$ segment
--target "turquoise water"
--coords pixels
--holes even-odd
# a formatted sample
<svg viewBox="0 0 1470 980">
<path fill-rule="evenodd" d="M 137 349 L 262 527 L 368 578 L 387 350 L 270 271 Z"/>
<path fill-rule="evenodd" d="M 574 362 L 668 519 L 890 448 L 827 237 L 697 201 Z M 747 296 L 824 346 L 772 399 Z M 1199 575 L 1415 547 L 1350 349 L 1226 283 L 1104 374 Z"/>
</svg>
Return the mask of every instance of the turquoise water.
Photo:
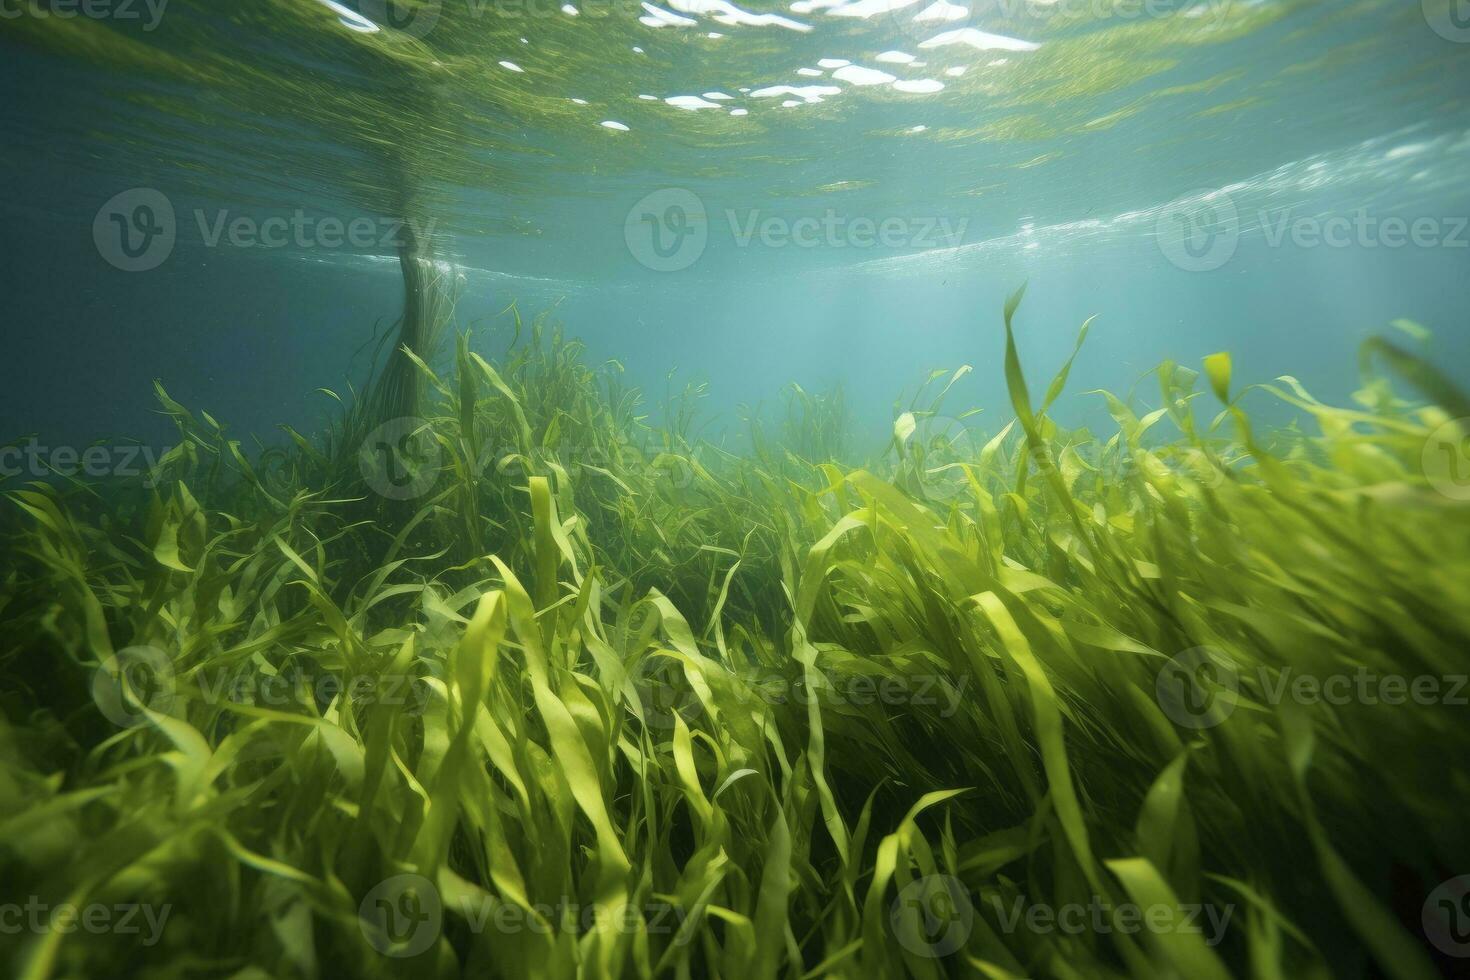
<svg viewBox="0 0 1470 980">
<path fill-rule="evenodd" d="M 1021 353 L 1040 366 L 1061 362 L 1082 318 L 1099 315 L 1070 387 L 1126 391 L 1163 358 L 1187 364 L 1228 348 L 1243 379 L 1290 373 L 1326 399 L 1343 401 L 1356 385 L 1356 344 L 1401 317 L 1430 327 L 1439 361 L 1465 379 L 1470 197 L 1470 34 L 1453 3 L 1157 2 L 840 3 L 651 5 L 448 0 L 414 5 L 283 0 L 234 10 L 175 0 L 161 5 L 98 4 L 89 16 L 16 3 L 0 21 L 3 50 L 7 347 L 37 369 L 16 372 L 0 397 L 7 432 L 81 443 L 118 432 L 162 440 L 150 382 L 161 377 L 176 398 L 269 439 L 277 421 L 309 427 L 324 404 L 312 389 L 363 376 L 367 345 L 402 309 L 395 223 L 411 213 L 459 284 L 458 324 L 480 323 L 476 343 L 489 352 L 505 340 L 511 301 L 527 316 L 550 307 L 597 358 L 617 358 L 655 404 L 670 378 L 709 382 L 706 407 L 717 429 L 794 381 L 811 390 L 842 384 L 861 436 L 882 446 L 896 397 L 935 368 L 974 364 L 962 397 L 980 407 L 1003 405 L 998 308 L 1005 293 L 1028 280 Z M 165 201 L 171 235 L 137 219 L 139 202 Z M 1061 415 L 1085 421 L 1093 402 L 1075 396 Z"/>
</svg>

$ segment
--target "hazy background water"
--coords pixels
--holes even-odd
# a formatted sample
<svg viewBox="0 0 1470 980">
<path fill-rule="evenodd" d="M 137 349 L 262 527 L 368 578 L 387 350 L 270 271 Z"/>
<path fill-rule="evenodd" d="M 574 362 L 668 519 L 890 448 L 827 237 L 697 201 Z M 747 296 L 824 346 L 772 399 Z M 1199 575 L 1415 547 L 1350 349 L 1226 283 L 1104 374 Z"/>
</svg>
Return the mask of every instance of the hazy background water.
<svg viewBox="0 0 1470 980">
<path fill-rule="evenodd" d="M 40 18 L 33 9 L 0 20 L 0 100 L 6 384 L 0 387 L 0 442 L 32 432 L 52 446 L 122 435 L 166 446 L 172 434 L 152 410 L 155 377 L 181 402 L 269 440 L 280 421 L 309 430 L 331 403 L 313 389 L 361 376 L 370 339 L 397 316 L 402 290 L 391 248 L 208 245 L 212 221 L 285 217 L 391 220 L 395 166 L 426 174 L 439 257 L 464 277 L 457 318 L 489 353 L 508 341 L 507 304 L 530 316 L 549 306 L 595 360 L 617 358 L 654 405 L 673 377 L 709 381 L 708 413 L 728 423 L 742 404 L 772 403 L 785 385 L 844 386 L 863 446 L 882 447 L 896 397 L 937 367 L 976 366 L 954 397 L 1004 417 L 999 308 L 1006 293 L 1029 281 L 1019 343 L 1030 374 L 1044 380 L 1066 356 L 1081 320 L 1099 314 L 1059 415 L 1075 422 L 1099 417 L 1093 387 L 1125 392 L 1154 364 L 1231 350 L 1242 381 L 1293 374 L 1323 399 L 1344 401 L 1356 385 L 1356 344 L 1401 316 L 1434 329 L 1436 360 L 1470 381 L 1470 176 L 1470 33 L 1444 4 L 1164 3 L 1153 17 L 1099 0 L 1072 4 L 1070 21 L 981 4 L 951 22 L 911 23 L 926 3 L 865 18 L 756 5 L 813 29 L 723 24 L 684 5 L 696 26 L 650 28 L 629 17 L 515 18 L 487 6 L 462 23 L 493 33 L 497 43 L 461 50 L 450 7 L 430 34 L 393 41 L 416 58 L 460 58 L 408 105 L 402 84 L 332 59 L 360 34 L 315 0 L 266 4 L 307 24 L 291 33 L 176 2 L 150 31 L 136 23 Z M 163 262 L 143 272 L 119 270 L 93 232 L 101 208 L 135 187 L 162 193 L 176 214 L 177 239 Z M 822 56 L 945 87 L 934 93 L 834 79 Z M 962 26 L 1037 45 L 1033 51 L 919 44 Z M 340 131 L 298 106 L 351 88 Z M 778 85 L 833 87 L 816 102 L 739 92 Z M 1344 244 L 1313 242 L 1313 228 L 1333 216 L 1352 221 Z M 307 87 L 283 89 L 279 111 L 249 98 L 289 73 Z M 374 135 L 416 147 L 409 161 L 373 157 Z M 689 111 L 662 100 L 715 91 L 732 97 Z M 861 221 L 894 229 L 887 244 L 862 245 Z M 780 233 L 802 219 L 816 243 L 794 244 Z M 202 69 L 215 55 L 260 77 Z M 920 67 L 876 57 L 886 50 L 914 55 Z M 1394 246 L 1396 218 L 1419 239 Z"/>
</svg>

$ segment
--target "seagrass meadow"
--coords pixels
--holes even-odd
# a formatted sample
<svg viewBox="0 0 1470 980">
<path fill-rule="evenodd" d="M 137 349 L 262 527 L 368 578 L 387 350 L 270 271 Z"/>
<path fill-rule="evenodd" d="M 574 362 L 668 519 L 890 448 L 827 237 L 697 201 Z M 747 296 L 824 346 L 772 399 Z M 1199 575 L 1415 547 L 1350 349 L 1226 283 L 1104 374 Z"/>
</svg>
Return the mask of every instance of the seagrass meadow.
<svg viewBox="0 0 1470 980">
<path fill-rule="evenodd" d="M 1419 980 L 1470 974 L 1470 0 L 0 0 L 0 980 Z"/>
<path fill-rule="evenodd" d="M 976 312 L 976 331 L 1006 332 L 1005 362 L 973 367 L 1003 377 L 1013 415 L 963 444 L 930 429 L 968 367 L 940 371 L 897 407 L 888 449 L 864 461 L 844 444 L 841 399 L 797 389 L 739 453 L 699 438 L 692 391 L 649 422 L 636 392 L 546 319 L 461 332 L 423 358 L 401 349 L 412 379 L 384 380 L 343 402 L 332 430 L 253 449 L 158 388 L 159 407 L 179 430 L 175 447 L 137 481 L 55 478 L 8 490 L 0 578 L 0 873 L 5 971 L 26 980 L 54 977 L 1160 977 L 1434 977 L 1454 968 L 1470 855 L 1464 679 L 1470 647 L 1470 513 L 1425 471 L 1425 440 L 1470 408 L 1422 349 L 1413 323 L 1364 348 L 1362 385 L 1350 408 L 1321 403 L 1290 375 L 1249 384 L 1220 352 L 1196 368 L 1164 362 L 1129 396 L 1064 391 L 1073 359 L 1023 367 L 1013 338 L 1029 326 L 1018 292 L 1002 311 Z M 1106 404 L 1106 431 L 1062 428 L 1053 406 L 1084 398 Z M 1348 677 L 1352 696 L 1303 690 L 1301 679 Z M 409 388 L 422 414 L 383 420 Z M 1267 407 L 1290 422 L 1252 424 Z"/>
</svg>

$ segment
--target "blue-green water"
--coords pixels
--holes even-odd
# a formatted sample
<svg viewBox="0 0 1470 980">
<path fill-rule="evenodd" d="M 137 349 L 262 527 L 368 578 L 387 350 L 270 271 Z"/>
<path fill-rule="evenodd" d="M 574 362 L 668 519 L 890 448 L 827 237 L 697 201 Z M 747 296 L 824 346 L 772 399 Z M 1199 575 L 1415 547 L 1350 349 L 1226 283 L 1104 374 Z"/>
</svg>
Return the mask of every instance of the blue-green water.
<svg viewBox="0 0 1470 980">
<path fill-rule="evenodd" d="M 4 434 L 78 445 L 107 434 L 165 441 L 150 382 L 245 432 L 272 438 L 278 421 L 309 428 L 327 402 L 313 390 L 363 376 L 371 339 L 399 315 L 403 292 L 391 234 L 407 198 L 461 284 L 457 323 L 480 322 L 476 343 L 490 353 L 507 340 L 509 302 L 528 316 L 549 306 L 597 359 L 617 358 L 656 405 L 670 378 L 708 381 L 706 407 L 718 428 L 794 381 L 811 390 L 842 384 L 863 438 L 882 446 L 896 397 L 936 368 L 975 364 L 961 397 L 989 409 L 1003 405 L 998 312 L 1005 292 L 1028 280 L 1021 353 L 1044 372 L 1063 359 L 1083 318 L 1100 316 L 1068 387 L 1127 391 L 1154 365 L 1229 349 L 1244 380 L 1290 373 L 1326 400 L 1344 402 L 1356 385 L 1356 345 L 1398 317 L 1430 327 L 1437 359 L 1457 377 L 1469 377 L 1470 205 L 1470 37 L 1451 2 L 1059 3 L 767 5 L 752 9 L 684 3 L 681 10 L 606 3 L 570 14 L 551 4 L 448 1 L 393 8 L 282 0 L 232 12 L 177 0 L 161 8 L 98 5 L 89 16 L 61 16 L 65 8 L 14 4 L 0 21 L 3 146 L 7 382 L 0 394 Z M 173 212 L 167 244 L 136 222 L 139 193 L 158 195 Z M 1085 421 L 1096 400 L 1073 394 L 1060 414 Z M 124 233 L 138 250 L 167 245 L 140 263 L 117 251 Z M 345 244 L 330 223 L 371 229 Z"/>
</svg>

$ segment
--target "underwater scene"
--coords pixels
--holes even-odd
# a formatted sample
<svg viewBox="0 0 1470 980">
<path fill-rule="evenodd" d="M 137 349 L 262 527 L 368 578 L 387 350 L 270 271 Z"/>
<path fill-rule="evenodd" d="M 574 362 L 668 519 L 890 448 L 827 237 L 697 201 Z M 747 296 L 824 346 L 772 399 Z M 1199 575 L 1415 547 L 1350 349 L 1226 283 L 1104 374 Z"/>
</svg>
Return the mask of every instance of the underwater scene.
<svg viewBox="0 0 1470 980">
<path fill-rule="evenodd" d="M 573 978 L 1193 980 L 1470 977 L 1470 5 L 1452 0 L 0 0 L 0 289 L 0 978 Z"/>
</svg>

